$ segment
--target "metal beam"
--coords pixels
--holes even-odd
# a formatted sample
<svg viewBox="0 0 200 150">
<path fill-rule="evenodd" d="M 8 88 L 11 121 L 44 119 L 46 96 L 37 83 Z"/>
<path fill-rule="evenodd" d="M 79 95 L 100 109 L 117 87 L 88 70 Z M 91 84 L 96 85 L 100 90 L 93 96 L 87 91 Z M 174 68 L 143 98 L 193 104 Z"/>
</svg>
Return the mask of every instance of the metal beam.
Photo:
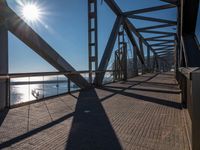
<svg viewBox="0 0 200 150">
<path fill-rule="evenodd" d="M 167 27 L 174 26 L 174 25 L 166 23 L 165 24 L 152 26 L 140 28 L 137 29 L 137 31 L 142 31 L 152 29 L 164 28 Z"/>
<path fill-rule="evenodd" d="M 158 54 L 163 53 L 174 52 L 174 50 L 169 51 L 165 50 L 164 51 L 160 51 L 156 53 Z"/>
<path fill-rule="evenodd" d="M 149 12 L 162 10 L 177 7 L 171 4 L 167 4 L 165 5 L 153 7 L 142 9 L 131 11 L 126 12 L 122 13 L 126 16 L 129 16 L 135 14 L 145 13 Z"/>
<path fill-rule="evenodd" d="M 149 40 L 146 41 L 152 41 L 165 42 L 163 41 L 170 42 L 174 42 L 174 40 L 164 39 L 153 39 Z"/>
<path fill-rule="evenodd" d="M 162 36 L 157 36 L 153 37 L 145 38 L 145 40 L 157 39 L 169 37 L 174 36 L 174 34 L 170 34 Z"/>
<path fill-rule="evenodd" d="M 113 50 L 114 46 L 118 33 L 119 28 L 123 21 L 123 17 L 122 16 L 118 16 L 115 21 L 113 28 L 108 41 L 103 55 L 99 66 L 98 71 L 106 71 L 111 55 Z M 97 73 L 96 76 L 95 80 L 95 84 L 100 86 L 101 85 L 102 85 L 103 80 L 105 73 L 106 72 L 99 72 L 101 73 Z"/>
<path fill-rule="evenodd" d="M 143 30 L 139 32 L 147 33 L 160 34 L 168 34 L 166 35 L 171 34 L 176 34 L 174 32 L 170 32 L 158 31 L 153 31 L 147 30 Z"/>
<path fill-rule="evenodd" d="M 151 47 L 147 46 L 147 67 L 150 72 L 150 65 L 151 67 L 150 62 L 150 48 Z"/>
<path fill-rule="evenodd" d="M 150 44 L 151 46 L 155 46 L 160 45 L 171 44 L 175 45 L 174 42 L 159 42 L 161 43 Z M 167 46 L 168 45 L 166 45 L 166 46 Z"/>
<path fill-rule="evenodd" d="M 5 14 L 6 17 L 4 18 L 6 23 L 6 28 L 22 41 L 33 50 L 49 63 L 53 66 L 58 70 L 62 72 L 63 71 L 71 71 L 75 72 L 76 70 L 63 58 L 46 42 L 27 24 L 18 16 L 6 5 L 4 9 L 0 12 L 1 13 Z M 89 86 L 89 84 L 81 75 L 77 73 L 76 75 L 66 75 L 67 77 L 81 88 L 85 88 Z"/>
<path fill-rule="evenodd" d="M 162 23 L 167 23 L 172 25 L 176 25 L 177 23 L 177 22 L 169 20 L 155 18 L 142 16 L 138 15 L 132 15 L 128 17 L 130 18 L 142 20 L 150 21 Z"/>
<path fill-rule="evenodd" d="M 178 5 L 178 0 L 159 0 L 165 2 L 172 4 L 177 5 Z"/>
<path fill-rule="evenodd" d="M 5 76 L 8 75 L 8 32 L 2 21 L 0 21 L 0 76 L 3 75 Z M 9 106 L 6 103 L 8 99 L 7 92 L 8 94 L 8 88 L 7 79 L 0 79 L 0 111 L 4 109 L 7 106 L 5 105 Z"/>
<path fill-rule="evenodd" d="M 170 44 L 161 44 L 155 45 L 157 44 L 153 44 L 150 46 L 154 47 L 167 46 L 171 47 L 175 47 L 175 45 L 174 44 L 168 45 Z"/>
<path fill-rule="evenodd" d="M 140 59 L 141 63 L 145 65 L 145 62 L 143 57 L 140 51 L 139 47 L 138 47 L 133 35 L 132 34 L 130 24 L 129 25 L 127 18 L 125 21 L 124 28 L 125 26 L 125 30 L 127 34 L 127 35 L 129 38 L 133 46 L 135 46 L 138 57 Z"/>
<path fill-rule="evenodd" d="M 134 25 L 126 18 L 124 18 L 128 21 L 127 22 L 130 26 L 131 31 L 134 32 L 137 37 L 142 39 L 142 40 L 147 47 L 148 45 L 155 56 L 156 58 L 157 56 L 154 50 L 144 38 L 136 29 Z M 113 11 L 117 16 L 121 15 L 125 15 L 122 12 L 122 11 L 117 4 L 116 4 L 114 0 L 105 0 L 105 1 L 107 4 Z M 139 20 L 139 18 L 142 19 L 152 21 L 167 23 L 172 25 L 176 25 L 176 22 L 174 21 L 160 19 L 147 17 L 140 16 L 134 15 L 133 17 L 137 18 L 137 16 Z"/>
<path fill-rule="evenodd" d="M 155 51 L 164 50 L 173 50 L 175 48 L 166 48 L 168 47 L 164 48 L 165 47 L 161 48 L 154 49 Z"/>
<path fill-rule="evenodd" d="M 110 8 L 117 16 L 122 15 L 122 11 L 119 6 L 118 6 L 114 0 L 104 0 L 106 3 Z"/>
</svg>

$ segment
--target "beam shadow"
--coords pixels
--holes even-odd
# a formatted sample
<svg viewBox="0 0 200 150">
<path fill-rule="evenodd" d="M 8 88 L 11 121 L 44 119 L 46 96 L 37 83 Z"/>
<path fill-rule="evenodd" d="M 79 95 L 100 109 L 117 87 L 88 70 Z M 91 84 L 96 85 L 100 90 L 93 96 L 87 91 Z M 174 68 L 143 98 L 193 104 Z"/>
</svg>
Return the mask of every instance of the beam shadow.
<svg viewBox="0 0 200 150">
<path fill-rule="evenodd" d="M 11 146 L 12 145 L 17 143 L 36 134 L 42 131 L 52 127 L 55 125 L 56 125 L 72 117 L 73 117 L 74 113 L 73 111 L 72 113 L 70 113 L 60 118 L 45 125 L 38 128 L 32 130 L 21 135 L 11 139 L 7 141 L 0 144 L 0 149 L 6 148 Z"/>
<path fill-rule="evenodd" d="M 179 90 L 174 90 L 160 89 L 153 89 L 147 88 L 149 89 L 145 88 L 139 88 L 135 87 L 131 87 L 127 90 L 133 90 L 142 91 L 153 92 L 162 93 L 177 94 L 181 93 L 181 91 Z M 127 88 L 120 87 L 110 86 L 106 86 L 105 88 L 111 89 L 109 88 L 114 89 L 119 89 L 123 90 Z"/>
<path fill-rule="evenodd" d="M 181 103 L 174 102 L 163 99 L 155 98 L 153 97 L 140 95 L 138 94 L 125 92 L 125 90 L 128 90 L 132 87 L 119 91 L 120 90 L 115 90 L 103 87 L 99 89 L 105 90 L 111 92 L 115 93 L 113 94 L 112 95 L 112 96 L 108 96 L 102 99 L 102 101 L 103 101 L 110 97 L 115 96 L 113 95 L 119 94 L 133 98 L 140 100 L 141 100 L 154 103 L 166 106 L 171 107 L 178 109 L 182 109 L 182 107 Z"/>
<path fill-rule="evenodd" d="M 28 132 L 13 138 L 0 144 L 0 149 L 6 148 L 11 146 L 12 145 L 17 143 L 36 134 L 52 127 L 55 125 L 56 125 L 74 116 L 75 113 L 73 112 L 70 113 L 62 117 L 47 124 L 38 128 L 32 130 Z M 0 118 L 4 118 L 0 120 L 2 124 L 9 110 L 7 110 L 0 116 L 5 116 Z M 149 79 L 145 80 L 146 82 L 147 81 L 157 76 L 157 74 L 156 74 L 151 77 Z M 106 98 L 100 100 L 101 102 L 105 100 L 110 97 L 106 97 Z M 118 147 L 117 149 L 121 149 L 121 148 L 120 144 L 115 144 L 119 146 Z M 137 85 L 143 82 L 145 81 L 141 81 L 135 84 L 136 85 Z M 113 96 L 118 93 L 113 93 L 115 94 L 110 95 L 111 98 Z M 70 96 L 72 96 L 76 98 L 77 98 L 76 96 L 72 95 Z M 114 135 L 114 132 L 112 128 L 113 133 Z M 133 85 L 131 86 L 130 87 L 134 86 Z"/>
<path fill-rule="evenodd" d="M 66 150 L 110 150 L 112 149 L 117 150 L 121 150 L 122 148 L 107 115 L 101 103 L 101 101 L 98 97 L 96 93 L 95 89 L 91 89 L 86 91 L 81 91 L 77 101 L 77 103 L 75 111 L 71 129 L 70 132 L 66 146 Z"/>
<path fill-rule="evenodd" d="M 0 128 L 3 123 L 9 111 L 9 109 L 4 109 L 6 110 L 0 111 Z"/>
<path fill-rule="evenodd" d="M 171 86 L 178 86 L 178 84 L 174 83 L 164 83 L 156 82 L 152 82 L 146 81 L 148 82 L 144 81 L 142 82 L 144 83 L 158 85 Z M 135 81 L 131 81 L 127 80 L 129 81 L 124 81 L 121 83 L 127 83 L 125 84 L 129 83 L 132 83 L 137 82 Z M 140 81 L 136 81 L 138 82 L 140 82 Z"/>
</svg>

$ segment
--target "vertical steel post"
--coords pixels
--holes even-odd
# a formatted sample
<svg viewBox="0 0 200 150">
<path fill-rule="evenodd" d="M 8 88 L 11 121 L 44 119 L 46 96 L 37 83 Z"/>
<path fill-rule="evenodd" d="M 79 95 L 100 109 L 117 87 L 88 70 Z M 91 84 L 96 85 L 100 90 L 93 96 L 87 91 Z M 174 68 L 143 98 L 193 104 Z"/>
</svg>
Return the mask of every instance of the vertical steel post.
<svg viewBox="0 0 200 150">
<path fill-rule="evenodd" d="M 71 93 L 71 82 L 69 78 L 68 79 L 68 93 Z"/>
<path fill-rule="evenodd" d="M 139 38 L 140 51 L 142 56 L 144 60 L 144 64 L 145 62 L 144 51 L 143 47 L 143 43 L 141 38 Z M 144 68 L 145 65 L 141 63 L 142 67 L 142 74 L 144 74 L 145 70 L 144 72 L 145 66 Z"/>
<path fill-rule="evenodd" d="M 191 116 L 192 122 L 192 149 L 195 150 L 199 150 L 200 148 L 200 141 L 199 143 L 200 135 L 200 129 L 199 131 L 200 123 L 200 98 L 199 100 L 200 95 L 199 91 L 200 87 L 200 72 L 198 69 L 197 71 L 193 71 L 191 74 L 192 83 L 191 84 L 192 87 L 189 87 L 192 89 L 188 92 L 192 93 L 192 118 Z"/>
<path fill-rule="evenodd" d="M 147 46 L 147 67 L 149 72 L 150 70 L 150 65 L 151 67 L 150 62 L 150 48 L 151 47 Z"/>
<path fill-rule="evenodd" d="M 133 55 L 134 53 L 133 60 L 133 64 L 134 72 L 134 76 L 138 76 L 138 61 L 137 56 L 136 47 L 134 44 L 133 49 Z"/>
<path fill-rule="evenodd" d="M 123 67 L 124 65 L 123 70 L 123 80 L 125 80 L 126 82 L 127 78 L 127 45 L 128 44 L 124 43 L 123 50 Z"/>
<path fill-rule="evenodd" d="M 97 14 L 97 0 L 88 0 L 88 51 L 89 71 L 89 82 L 92 83 L 92 72 L 93 70 L 97 71 L 98 67 L 98 37 Z M 93 65 L 94 63 L 94 67 Z"/>
<path fill-rule="evenodd" d="M 2 22 L 1 20 L 0 23 L 0 75 L 8 75 L 8 32 L 6 28 Z M 8 96 L 6 95 L 10 92 L 6 91 L 8 90 L 7 79 L 1 79 L 0 82 L 0 110 L 4 109 L 6 106 L 7 101 L 6 103 Z"/>
</svg>

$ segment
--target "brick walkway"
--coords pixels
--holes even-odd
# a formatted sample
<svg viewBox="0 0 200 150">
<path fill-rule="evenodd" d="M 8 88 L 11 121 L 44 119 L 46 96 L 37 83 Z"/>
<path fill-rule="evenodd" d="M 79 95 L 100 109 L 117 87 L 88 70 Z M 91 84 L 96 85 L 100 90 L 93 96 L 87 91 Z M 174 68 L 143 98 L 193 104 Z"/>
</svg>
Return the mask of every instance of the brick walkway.
<svg viewBox="0 0 200 150">
<path fill-rule="evenodd" d="M 40 150 L 49 149 L 85 150 L 122 150 L 120 149 L 135 150 L 190 150 L 189 143 L 185 120 L 184 110 L 181 109 L 180 100 L 180 91 L 174 78 L 172 73 L 166 73 L 157 75 L 153 74 L 148 74 L 128 80 L 127 82 L 121 82 L 109 84 L 100 89 L 93 89 L 70 95 L 62 96 L 33 104 L 12 109 L 0 114 L 0 149 L 42 149 Z"/>
</svg>

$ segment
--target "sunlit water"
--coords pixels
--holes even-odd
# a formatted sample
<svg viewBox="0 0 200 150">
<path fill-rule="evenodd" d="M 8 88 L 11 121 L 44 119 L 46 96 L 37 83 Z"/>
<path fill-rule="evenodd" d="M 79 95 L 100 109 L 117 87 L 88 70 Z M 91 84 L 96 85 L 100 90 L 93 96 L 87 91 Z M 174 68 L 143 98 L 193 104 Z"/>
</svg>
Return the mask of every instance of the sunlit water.
<svg viewBox="0 0 200 150">
<path fill-rule="evenodd" d="M 10 92 L 10 101 L 11 105 L 27 102 L 36 100 L 65 93 L 69 92 L 68 91 L 68 84 L 66 78 L 64 81 L 61 77 L 62 80 L 53 80 L 56 78 L 54 78 L 43 80 L 45 78 L 33 77 L 31 79 L 29 78 L 12 79 L 11 81 Z M 71 88 L 70 86 L 71 91 L 78 90 L 79 88 L 73 83 L 71 83 Z"/>
<path fill-rule="evenodd" d="M 10 104 L 13 105 L 27 102 L 49 97 L 54 96 L 61 94 L 67 93 L 68 91 L 68 81 L 66 77 L 62 76 L 55 76 L 53 77 L 35 77 L 19 78 L 13 79 L 11 80 L 10 91 Z M 80 89 L 75 84 L 71 82 L 70 91 L 74 91 Z M 104 83 L 107 83 L 112 81 L 113 80 L 112 77 L 111 77 L 107 75 L 105 79 L 104 78 Z M 88 80 L 88 78 L 85 79 Z"/>
</svg>

